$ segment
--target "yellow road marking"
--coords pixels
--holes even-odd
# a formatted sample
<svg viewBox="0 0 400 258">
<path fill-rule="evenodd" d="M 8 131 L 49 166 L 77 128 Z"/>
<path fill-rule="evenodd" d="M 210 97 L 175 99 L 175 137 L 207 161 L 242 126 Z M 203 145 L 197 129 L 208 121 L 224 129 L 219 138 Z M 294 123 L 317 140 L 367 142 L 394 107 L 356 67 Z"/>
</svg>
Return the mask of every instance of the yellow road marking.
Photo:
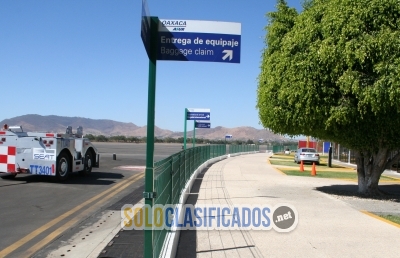
<svg viewBox="0 0 400 258">
<path fill-rule="evenodd" d="M 369 216 L 377 219 L 392 225 L 396 227 L 400 228 L 400 225 L 391 221 L 386 219 L 374 214 L 364 210 L 361 210 L 361 212 Z"/>
<path fill-rule="evenodd" d="M 270 165 L 271 165 L 272 168 L 276 171 L 283 175 L 287 175 L 285 173 L 278 169 L 274 166 L 271 164 L 269 159 L 267 159 L 267 163 Z"/>
<path fill-rule="evenodd" d="M 72 214 L 89 204 L 104 196 L 125 184 L 141 176 L 140 174 L 135 174 L 126 180 L 119 183 L 102 193 L 96 196 L 95 196 L 65 213 L 42 226 L 27 235 L 6 248 L 0 252 L 0 257 L 4 257 L 34 238 L 46 230 L 55 225 Z"/>
<path fill-rule="evenodd" d="M 90 208 L 86 209 L 69 221 L 67 222 L 61 227 L 55 230 L 42 240 L 29 249 L 24 253 L 23 257 L 30 257 L 35 253 L 41 249 L 41 248 L 49 243 L 61 234 L 66 230 L 76 224 L 80 220 L 99 207 L 111 198 L 138 180 L 144 177 L 144 174 L 142 174 L 133 181 L 131 182 L 127 182 L 127 183 L 116 190 L 111 194 L 103 198 L 98 202 L 92 206 Z"/>
</svg>

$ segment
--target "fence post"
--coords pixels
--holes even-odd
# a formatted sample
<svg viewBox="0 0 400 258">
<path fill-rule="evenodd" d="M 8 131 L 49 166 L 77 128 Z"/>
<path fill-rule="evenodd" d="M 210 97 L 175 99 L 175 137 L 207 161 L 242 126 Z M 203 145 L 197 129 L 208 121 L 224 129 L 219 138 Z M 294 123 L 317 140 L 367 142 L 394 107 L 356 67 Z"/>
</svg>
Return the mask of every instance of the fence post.
<svg viewBox="0 0 400 258">
<path fill-rule="evenodd" d="M 348 153 L 348 162 L 350 165 L 351 157 L 351 151 L 349 148 Z"/>
</svg>

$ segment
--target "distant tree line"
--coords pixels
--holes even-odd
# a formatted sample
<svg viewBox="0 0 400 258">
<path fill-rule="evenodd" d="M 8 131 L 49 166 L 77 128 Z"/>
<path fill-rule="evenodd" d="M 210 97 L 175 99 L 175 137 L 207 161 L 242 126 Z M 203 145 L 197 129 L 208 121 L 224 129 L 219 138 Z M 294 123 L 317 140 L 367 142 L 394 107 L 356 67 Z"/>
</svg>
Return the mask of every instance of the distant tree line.
<svg viewBox="0 0 400 258">
<path fill-rule="evenodd" d="M 115 142 L 138 143 L 146 143 L 147 137 L 125 136 L 110 136 L 98 135 L 86 134 L 85 137 L 94 142 Z M 225 139 L 212 139 L 196 138 L 196 144 L 234 144 L 238 145 L 245 144 L 269 144 L 264 142 L 263 143 L 259 143 L 250 139 L 246 140 L 234 140 L 230 139 L 225 141 Z M 155 143 L 184 143 L 184 137 L 174 138 L 170 137 L 162 138 L 155 137 Z M 187 144 L 192 143 L 192 138 L 186 138 Z"/>
</svg>

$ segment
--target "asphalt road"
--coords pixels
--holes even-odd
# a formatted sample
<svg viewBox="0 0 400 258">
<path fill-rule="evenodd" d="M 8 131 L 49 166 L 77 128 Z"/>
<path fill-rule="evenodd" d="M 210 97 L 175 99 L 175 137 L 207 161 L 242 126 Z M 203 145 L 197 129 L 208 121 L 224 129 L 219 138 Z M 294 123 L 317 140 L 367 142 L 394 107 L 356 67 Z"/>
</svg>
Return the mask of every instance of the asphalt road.
<svg viewBox="0 0 400 258">
<path fill-rule="evenodd" d="M 118 161 L 129 157 L 129 161 L 135 163 L 134 165 L 140 165 L 145 166 L 146 156 L 146 143 L 140 143 L 137 144 L 133 143 L 120 143 L 122 144 L 114 143 L 95 143 L 95 145 L 98 149 L 102 157 L 112 158 L 113 154 L 115 153 Z M 158 161 L 168 157 L 172 154 L 176 153 L 182 150 L 182 144 L 155 144 L 154 157 L 154 161 Z M 192 145 L 187 144 L 188 149 Z"/>
<path fill-rule="evenodd" d="M 0 180 L 0 257 L 45 257 L 47 253 L 56 248 L 58 243 L 64 239 L 67 239 L 78 231 L 83 226 L 98 220 L 104 210 L 108 209 L 114 205 L 115 210 L 119 210 L 118 204 L 125 202 L 134 204 L 142 198 L 146 152 L 146 144 L 114 143 L 94 143 L 100 153 L 100 168 L 94 168 L 90 176 L 82 177 L 75 173 L 64 183 L 56 182 L 53 177 L 33 175 L 19 175 L 13 180 Z M 181 144 L 156 144 L 154 156 L 155 161 L 161 160 L 181 150 Z M 130 196 L 132 192 L 136 192 L 136 196 Z M 117 156 L 113 161 L 113 154 Z"/>
</svg>

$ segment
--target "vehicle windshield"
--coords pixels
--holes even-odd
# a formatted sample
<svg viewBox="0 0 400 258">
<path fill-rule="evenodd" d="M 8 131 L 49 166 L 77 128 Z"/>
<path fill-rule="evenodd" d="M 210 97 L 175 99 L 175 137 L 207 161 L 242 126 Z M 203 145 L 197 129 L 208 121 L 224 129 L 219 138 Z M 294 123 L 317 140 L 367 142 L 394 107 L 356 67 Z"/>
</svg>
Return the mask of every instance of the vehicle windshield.
<svg viewBox="0 0 400 258">
<path fill-rule="evenodd" d="M 314 153 L 317 151 L 314 149 L 302 149 L 302 152 L 310 152 Z"/>
</svg>

